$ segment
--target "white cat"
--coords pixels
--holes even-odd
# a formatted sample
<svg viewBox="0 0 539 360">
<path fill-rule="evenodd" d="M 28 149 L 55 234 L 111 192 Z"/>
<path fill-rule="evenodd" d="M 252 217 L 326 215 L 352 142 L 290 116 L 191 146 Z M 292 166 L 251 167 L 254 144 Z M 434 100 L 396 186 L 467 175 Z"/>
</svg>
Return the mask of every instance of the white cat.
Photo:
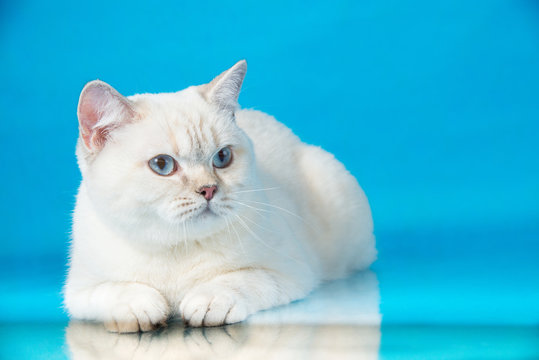
<svg viewBox="0 0 539 360">
<path fill-rule="evenodd" d="M 69 273 L 65 287 L 65 306 L 72 317 L 103 322 L 109 331 L 126 332 L 147 331 L 165 323 L 171 317 L 180 317 L 191 326 L 213 326 L 241 321 L 254 312 L 304 297 L 322 280 L 342 277 L 354 270 L 368 267 L 376 257 L 371 214 L 367 199 L 353 176 L 330 154 L 319 148 L 302 143 L 290 130 L 270 116 L 254 110 L 238 110 L 237 99 L 246 71 L 246 61 L 241 61 L 206 85 L 190 87 L 177 93 L 145 94 L 124 97 L 103 81 L 92 81 L 85 86 L 80 97 L 78 109 L 80 136 L 76 150 L 82 178 L 74 214 Z"/>
</svg>

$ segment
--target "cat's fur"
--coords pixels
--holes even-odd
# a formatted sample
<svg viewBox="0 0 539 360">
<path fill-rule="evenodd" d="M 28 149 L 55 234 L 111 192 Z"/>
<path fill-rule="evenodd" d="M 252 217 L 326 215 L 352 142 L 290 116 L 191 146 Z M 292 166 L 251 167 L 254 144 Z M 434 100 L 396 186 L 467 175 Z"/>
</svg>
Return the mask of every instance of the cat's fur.
<svg viewBox="0 0 539 360">
<path fill-rule="evenodd" d="M 246 70 L 246 61 L 241 61 L 208 84 L 190 87 L 177 93 L 145 94 L 124 97 L 102 81 L 89 82 L 82 91 L 78 111 L 80 135 L 76 152 L 83 179 L 79 191 L 73 218 L 73 229 L 69 272 L 65 288 L 65 306 L 72 317 L 104 322 L 110 330 L 121 332 L 146 331 L 166 322 L 172 316 L 180 317 L 192 326 L 212 326 L 241 321 L 254 312 L 302 298 L 323 280 L 341 277 L 354 270 L 368 267 L 376 257 L 371 214 L 367 199 L 353 176 L 330 154 L 319 148 L 302 143 L 288 128 L 262 112 L 238 109 L 237 99 Z M 178 161 L 178 169 L 170 176 L 156 175 L 148 165 L 148 161 L 158 154 L 168 154 Z M 233 160 L 229 167 L 219 169 L 212 167 L 212 157 L 222 146 L 232 146 Z M 214 198 L 208 201 L 196 191 L 201 185 L 218 185 Z"/>
</svg>

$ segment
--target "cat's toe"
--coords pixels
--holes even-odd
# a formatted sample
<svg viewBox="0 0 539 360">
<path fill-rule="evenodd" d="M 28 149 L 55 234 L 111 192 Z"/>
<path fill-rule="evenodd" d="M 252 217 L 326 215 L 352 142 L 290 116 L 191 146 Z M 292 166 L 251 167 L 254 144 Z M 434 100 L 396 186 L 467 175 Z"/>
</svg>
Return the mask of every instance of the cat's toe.
<svg viewBox="0 0 539 360">
<path fill-rule="evenodd" d="M 127 314 L 118 314 L 118 317 L 107 320 L 104 323 L 105 329 L 110 332 L 125 333 L 131 333 L 152 331 L 158 328 L 166 325 L 166 316 L 158 318 L 151 319 L 144 310 L 136 315 L 133 313 Z"/>
<path fill-rule="evenodd" d="M 203 325 L 204 319 L 209 309 L 210 304 L 214 296 L 210 294 L 201 293 L 199 294 L 195 294 L 191 296 L 187 296 L 180 304 L 180 312 L 184 321 L 189 325 L 195 327 L 199 327 Z"/>
<path fill-rule="evenodd" d="M 227 294 L 220 294 L 213 299 L 208 308 L 208 310 L 204 318 L 203 323 L 204 326 L 218 326 L 222 325 L 226 323 L 226 318 L 229 312 L 234 308 L 236 304 L 239 300 L 235 299 L 231 296 Z"/>
<path fill-rule="evenodd" d="M 157 328 L 165 325 L 168 317 L 169 307 L 165 298 L 156 290 L 148 287 L 135 289 L 131 288 L 125 289 L 118 300 L 118 304 L 113 309 L 109 317 L 104 322 L 106 329 L 111 332 L 127 333 L 151 331 Z"/>
<path fill-rule="evenodd" d="M 249 313 L 247 306 L 246 306 L 242 303 L 238 303 L 230 309 L 226 316 L 225 321 L 226 324 L 231 324 L 243 321 L 244 320 L 248 317 Z"/>
<path fill-rule="evenodd" d="M 195 294 L 186 296 L 180 305 L 180 312 L 185 322 L 189 325 L 194 327 L 207 326 L 218 326 L 229 323 L 241 321 L 247 317 L 247 311 L 242 299 L 236 294 L 230 290 L 221 290 L 210 291 L 202 289 Z"/>
</svg>

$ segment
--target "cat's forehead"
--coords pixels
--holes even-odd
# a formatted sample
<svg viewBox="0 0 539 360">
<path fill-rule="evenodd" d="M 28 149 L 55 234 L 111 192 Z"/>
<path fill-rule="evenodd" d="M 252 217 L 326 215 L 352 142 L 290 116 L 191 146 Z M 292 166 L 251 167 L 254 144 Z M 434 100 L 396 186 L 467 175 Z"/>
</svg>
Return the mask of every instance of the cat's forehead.
<svg viewBox="0 0 539 360">
<path fill-rule="evenodd" d="M 178 120 L 189 120 L 192 116 L 184 116 L 193 114 L 202 113 L 209 111 L 209 105 L 205 100 L 201 94 L 192 87 L 179 92 L 173 93 L 145 94 L 139 94 L 128 97 L 133 103 L 138 114 L 143 118 L 157 118 L 174 122 L 178 122 Z"/>
<path fill-rule="evenodd" d="M 220 147 L 227 145 L 233 145 L 238 142 L 236 129 L 231 120 L 224 117 L 213 109 L 198 92 L 193 92 L 187 89 L 179 93 L 161 94 L 151 94 L 137 95 L 129 98 L 134 102 L 144 128 L 143 132 L 147 134 L 147 141 L 152 142 L 148 145 L 152 148 L 166 148 L 180 156 L 192 158 L 204 158 Z"/>
</svg>

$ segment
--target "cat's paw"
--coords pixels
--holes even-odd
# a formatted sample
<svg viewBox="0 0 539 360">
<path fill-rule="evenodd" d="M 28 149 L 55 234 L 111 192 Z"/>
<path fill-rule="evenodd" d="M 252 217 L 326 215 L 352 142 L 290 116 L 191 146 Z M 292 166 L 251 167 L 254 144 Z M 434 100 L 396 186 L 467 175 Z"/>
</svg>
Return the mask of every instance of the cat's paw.
<svg viewBox="0 0 539 360">
<path fill-rule="evenodd" d="M 191 326 L 195 327 L 206 326 L 217 326 L 239 322 L 247 318 L 249 311 L 246 301 L 240 294 L 232 289 L 222 286 L 208 284 L 199 286 L 188 293 L 181 302 L 179 307 L 180 313 L 184 321 Z"/>
<path fill-rule="evenodd" d="M 105 327 L 109 332 L 128 333 L 150 331 L 166 324 L 169 312 L 169 306 L 165 298 L 154 288 L 140 284 L 125 284 L 115 297 L 114 304 L 112 304 L 110 313 L 104 321 Z"/>
</svg>

